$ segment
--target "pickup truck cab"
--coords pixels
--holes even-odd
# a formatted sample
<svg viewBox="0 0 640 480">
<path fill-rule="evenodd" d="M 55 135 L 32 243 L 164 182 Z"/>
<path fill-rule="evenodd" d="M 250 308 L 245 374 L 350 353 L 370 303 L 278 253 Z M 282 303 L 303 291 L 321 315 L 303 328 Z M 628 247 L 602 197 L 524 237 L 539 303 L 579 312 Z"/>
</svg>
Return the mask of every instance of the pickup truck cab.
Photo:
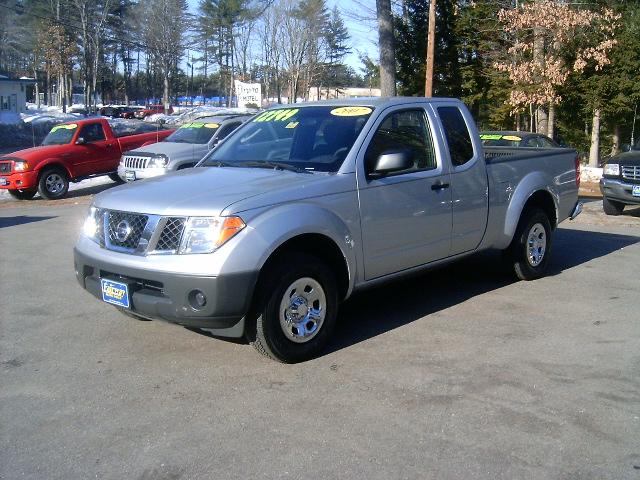
<svg viewBox="0 0 640 480">
<path fill-rule="evenodd" d="M 106 118 L 93 118 L 59 124 L 53 127 L 40 146 L 26 149 L 0 156 L 0 189 L 6 189 L 16 199 L 31 199 L 38 191 L 42 197 L 49 199 L 58 199 L 66 196 L 70 182 L 77 182 L 87 178 L 105 175 L 118 182 L 117 167 L 122 153 L 149 143 L 155 143 L 171 134 L 174 130 L 160 130 L 155 127 L 121 120 L 112 124 Z M 141 129 L 147 130 L 146 133 L 134 133 Z"/>
<path fill-rule="evenodd" d="M 134 117 L 139 119 L 143 119 L 151 115 L 164 113 L 164 105 L 149 105 L 145 107 L 140 109 L 139 109 L 134 112 Z M 167 111 L 167 114 L 172 114 L 174 110 L 170 105 Z"/>
<path fill-rule="evenodd" d="M 202 118 L 185 123 L 169 136 L 160 142 L 129 151 L 123 154 L 118 169 L 118 176 L 125 181 L 133 181 L 163 175 L 169 172 L 193 167 L 215 146 L 243 123 L 251 117 L 250 115 L 217 115 Z"/>
<path fill-rule="evenodd" d="M 507 149 L 485 152 L 470 112 L 456 99 L 399 97 L 302 103 L 269 110 L 254 117 L 204 158 L 198 167 L 114 189 L 96 196 L 74 250 L 76 275 L 81 287 L 133 317 L 164 320 L 209 331 L 216 336 L 245 337 L 264 355 L 285 362 L 298 362 L 315 356 L 325 347 L 338 318 L 338 304 L 358 290 L 490 249 L 503 250 L 516 276 L 527 281 L 544 275 L 553 243 L 553 230 L 562 221 L 579 213 L 576 151 L 565 149 L 547 150 Z"/>
</svg>

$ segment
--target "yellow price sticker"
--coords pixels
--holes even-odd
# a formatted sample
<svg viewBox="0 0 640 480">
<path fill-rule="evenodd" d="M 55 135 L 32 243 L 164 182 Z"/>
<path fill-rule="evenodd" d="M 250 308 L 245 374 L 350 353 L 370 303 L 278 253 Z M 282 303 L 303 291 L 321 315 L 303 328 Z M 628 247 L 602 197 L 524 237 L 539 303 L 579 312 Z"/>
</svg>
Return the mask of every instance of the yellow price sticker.
<svg viewBox="0 0 640 480">
<path fill-rule="evenodd" d="M 54 126 L 51 130 L 52 133 L 58 130 L 63 129 L 71 130 L 76 129 L 78 125 L 74 123 L 70 124 L 63 124 L 55 126 Z"/>
<path fill-rule="evenodd" d="M 522 139 L 521 137 L 512 135 L 506 135 L 502 136 L 502 139 L 510 141 L 521 141 Z"/>
<path fill-rule="evenodd" d="M 372 112 L 372 108 L 366 107 L 354 106 L 356 107 L 342 107 L 336 108 L 330 111 L 331 114 L 335 116 L 361 116 L 370 114 Z"/>
<path fill-rule="evenodd" d="M 285 127 L 285 128 L 290 129 L 296 128 L 299 123 L 300 122 L 289 122 Z"/>
<path fill-rule="evenodd" d="M 220 125 L 216 123 L 208 123 L 204 124 L 204 128 L 215 129 L 219 128 Z"/>
<path fill-rule="evenodd" d="M 274 110 L 270 110 L 259 115 L 253 119 L 253 122 L 285 121 L 289 119 L 298 113 L 300 109 L 276 109 Z"/>
</svg>

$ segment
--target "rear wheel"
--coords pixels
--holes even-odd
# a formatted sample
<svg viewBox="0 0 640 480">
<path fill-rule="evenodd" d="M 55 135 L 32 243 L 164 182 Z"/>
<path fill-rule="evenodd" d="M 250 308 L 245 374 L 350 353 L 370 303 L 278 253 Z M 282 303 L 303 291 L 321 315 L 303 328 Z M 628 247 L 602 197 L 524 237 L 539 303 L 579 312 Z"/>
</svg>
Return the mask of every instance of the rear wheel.
<svg viewBox="0 0 640 480">
<path fill-rule="evenodd" d="M 117 173 L 111 173 L 107 175 L 112 181 L 118 184 L 120 184 L 125 183 Z"/>
<path fill-rule="evenodd" d="M 46 169 L 40 174 L 38 185 L 38 191 L 42 197 L 52 200 L 63 198 L 68 193 L 69 183 L 67 175 L 61 168 L 53 168 Z"/>
<path fill-rule="evenodd" d="M 624 209 L 624 204 L 616 201 L 610 200 L 603 196 L 603 209 L 606 215 L 612 215 L 616 216 L 621 214 Z"/>
<path fill-rule="evenodd" d="M 310 359 L 318 355 L 328 342 L 337 318 L 338 298 L 335 276 L 325 264 L 315 257 L 304 254 L 290 254 L 280 257 L 277 261 L 266 273 L 258 292 L 256 308 L 255 331 L 251 332 L 249 340 L 260 353 L 270 358 L 287 363 L 295 363 Z"/>
<path fill-rule="evenodd" d="M 506 257 L 516 276 L 522 280 L 532 280 L 542 277 L 546 272 L 552 245 L 550 220 L 544 211 L 534 207 L 524 211 L 522 215 L 513 240 L 509 248 L 505 251 Z"/>
<path fill-rule="evenodd" d="M 33 188 L 35 189 L 13 190 L 9 190 L 9 194 L 14 198 L 18 199 L 19 200 L 28 200 L 33 198 L 37 192 L 37 189 Z"/>
</svg>

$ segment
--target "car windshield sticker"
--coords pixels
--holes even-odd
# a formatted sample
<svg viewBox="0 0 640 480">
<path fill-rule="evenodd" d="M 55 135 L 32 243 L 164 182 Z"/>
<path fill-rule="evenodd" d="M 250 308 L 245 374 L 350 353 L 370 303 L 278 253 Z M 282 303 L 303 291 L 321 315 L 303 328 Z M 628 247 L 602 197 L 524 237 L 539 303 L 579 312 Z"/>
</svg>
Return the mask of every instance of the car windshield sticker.
<svg viewBox="0 0 640 480">
<path fill-rule="evenodd" d="M 358 106 L 356 107 L 341 107 L 333 109 L 330 113 L 336 116 L 361 116 L 370 114 L 372 111 L 372 109 L 368 107 L 362 107 Z"/>
<path fill-rule="evenodd" d="M 291 122 L 287 124 L 285 128 L 290 129 L 294 128 L 300 123 L 298 122 Z"/>
<path fill-rule="evenodd" d="M 502 137 L 504 140 L 515 141 L 521 141 L 522 139 L 521 137 L 512 135 L 506 135 Z"/>
<path fill-rule="evenodd" d="M 51 130 L 52 133 L 58 130 L 63 129 L 72 130 L 76 128 L 77 128 L 78 125 L 76 124 L 62 124 L 60 125 L 54 126 Z"/>
<path fill-rule="evenodd" d="M 483 140 L 498 140 L 502 139 L 510 141 L 521 141 L 522 139 L 521 137 L 513 135 L 493 134 L 481 134 L 480 137 Z"/>
<path fill-rule="evenodd" d="M 219 126 L 219 124 L 215 123 L 207 123 L 203 125 L 205 126 L 203 127 L 211 129 L 217 129 Z"/>
<path fill-rule="evenodd" d="M 215 129 L 219 127 L 219 124 L 215 123 L 214 123 L 213 123 L 191 122 L 193 123 L 187 123 L 180 127 L 181 129 L 192 128 L 206 128 Z"/>
<path fill-rule="evenodd" d="M 277 109 L 275 110 L 271 110 L 263 113 L 254 118 L 252 122 L 260 122 L 281 121 L 285 121 L 289 119 L 298 113 L 299 109 Z"/>
</svg>

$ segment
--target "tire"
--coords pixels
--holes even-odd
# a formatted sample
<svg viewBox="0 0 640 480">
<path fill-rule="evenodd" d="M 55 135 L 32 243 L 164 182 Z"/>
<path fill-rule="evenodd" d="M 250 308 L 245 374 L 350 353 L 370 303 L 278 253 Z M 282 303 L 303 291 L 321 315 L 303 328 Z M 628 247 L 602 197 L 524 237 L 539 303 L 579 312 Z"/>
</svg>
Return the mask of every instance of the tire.
<svg viewBox="0 0 640 480">
<path fill-rule="evenodd" d="M 529 281 L 540 278 L 545 275 L 552 247 L 551 226 L 549 219 L 545 212 L 538 208 L 528 208 L 522 214 L 515 235 L 510 246 L 505 252 L 507 261 L 518 279 Z"/>
<path fill-rule="evenodd" d="M 337 319 L 338 297 L 335 275 L 322 261 L 310 255 L 296 253 L 282 256 L 266 272 L 257 291 L 254 313 L 255 323 L 248 334 L 248 340 L 259 353 L 272 359 L 286 363 L 297 363 L 316 357 L 324 348 L 329 340 Z M 317 317 L 310 316 L 308 308 L 309 303 L 317 311 Z M 297 319 L 291 321 L 291 317 L 298 315 Z"/>
<path fill-rule="evenodd" d="M 111 173 L 107 175 L 112 181 L 118 184 L 120 184 L 124 183 L 124 182 L 117 173 Z"/>
<path fill-rule="evenodd" d="M 619 215 L 623 212 L 624 208 L 624 204 L 616 201 L 610 200 L 603 196 L 603 209 L 606 215 L 610 215 L 615 216 Z"/>
<path fill-rule="evenodd" d="M 9 194 L 14 198 L 20 200 L 29 200 L 33 198 L 37 192 L 37 189 L 33 188 L 35 189 L 15 190 L 9 190 Z"/>
<path fill-rule="evenodd" d="M 53 200 L 63 198 L 68 193 L 69 183 L 68 177 L 65 171 L 55 167 L 46 169 L 40 174 L 38 184 L 38 191 L 43 198 Z"/>
</svg>

